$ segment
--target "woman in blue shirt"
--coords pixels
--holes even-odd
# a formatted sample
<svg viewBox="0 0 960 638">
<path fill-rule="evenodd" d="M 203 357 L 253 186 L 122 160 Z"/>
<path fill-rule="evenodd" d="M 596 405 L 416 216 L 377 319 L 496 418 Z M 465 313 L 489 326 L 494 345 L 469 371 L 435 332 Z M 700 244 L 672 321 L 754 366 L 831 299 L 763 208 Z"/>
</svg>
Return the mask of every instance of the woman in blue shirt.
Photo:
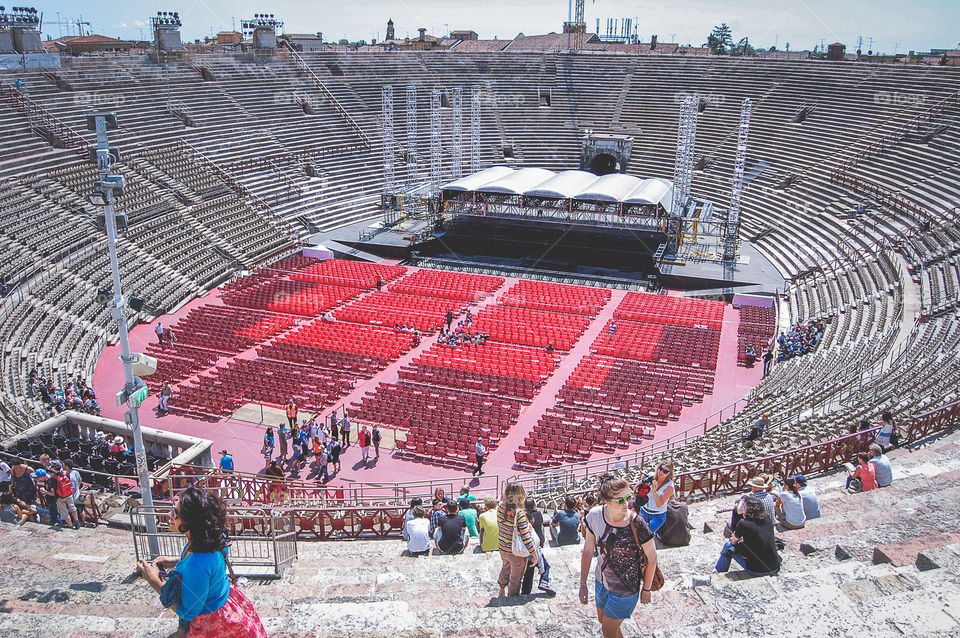
<svg viewBox="0 0 960 638">
<path fill-rule="evenodd" d="M 162 603 L 175 611 L 181 622 L 177 636 L 231 638 L 235 637 L 266 638 L 266 633 L 253 606 L 239 588 L 232 587 L 228 575 L 225 507 L 215 494 L 191 486 L 175 500 L 169 529 L 185 534 L 187 543 L 180 558 L 159 558 L 152 562 L 140 561 L 137 566 L 140 574 L 161 596 Z M 160 570 L 174 568 L 165 584 L 161 577 Z"/>
</svg>

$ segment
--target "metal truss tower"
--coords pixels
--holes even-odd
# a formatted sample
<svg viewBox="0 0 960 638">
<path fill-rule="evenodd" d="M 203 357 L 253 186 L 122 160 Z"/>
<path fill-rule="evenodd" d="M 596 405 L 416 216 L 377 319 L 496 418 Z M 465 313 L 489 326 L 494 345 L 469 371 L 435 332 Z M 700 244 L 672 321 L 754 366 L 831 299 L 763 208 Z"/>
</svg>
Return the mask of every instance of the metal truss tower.
<svg viewBox="0 0 960 638">
<path fill-rule="evenodd" d="M 463 175 L 463 94 L 462 87 L 453 87 L 452 93 L 452 180 L 459 180 Z"/>
<path fill-rule="evenodd" d="M 695 95 L 686 97 L 683 101 L 680 110 L 674 176 L 673 208 L 672 212 L 677 217 L 681 216 L 689 194 L 692 178 L 697 119 L 697 106 L 700 98 Z"/>
<path fill-rule="evenodd" d="M 687 122 L 687 128 L 685 136 L 683 170 L 684 168 L 683 194 L 686 201 L 689 201 L 691 194 L 692 180 L 695 161 L 695 145 L 698 121 L 699 105 L 699 95 L 695 94 L 689 98 Z"/>
<path fill-rule="evenodd" d="M 573 49 L 576 51 L 582 50 L 584 33 L 586 28 L 585 19 L 585 0 L 575 0 L 574 35 Z"/>
<path fill-rule="evenodd" d="M 442 164 L 442 135 L 441 102 L 442 91 L 438 89 L 434 89 L 431 93 L 431 118 L 430 141 L 430 177 L 431 195 L 435 196 L 439 194 L 440 188 Z"/>
<path fill-rule="evenodd" d="M 752 102 L 751 98 L 745 98 L 742 104 L 732 187 L 730 198 L 730 205 L 728 213 L 726 234 L 724 244 L 724 260 L 735 260 L 739 228 L 740 206 L 747 154 L 748 137 L 750 121 L 752 110 Z"/>
<path fill-rule="evenodd" d="M 471 96 L 471 113 L 470 168 L 471 172 L 478 172 L 480 170 L 480 141 L 481 119 L 481 109 L 482 105 L 481 88 L 479 85 L 473 85 Z"/>
<path fill-rule="evenodd" d="M 406 87 L 406 160 L 408 181 L 415 181 L 417 172 L 418 119 L 417 108 L 417 92 L 416 85 L 411 84 Z"/>
<path fill-rule="evenodd" d="M 382 142 L 383 150 L 383 193 L 388 196 L 395 194 L 396 190 L 395 175 L 396 150 L 394 132 L 394 100 L 393 85 L 384 85 L 382 89 L 382 126 L 383 138 Z"/>
</svg>

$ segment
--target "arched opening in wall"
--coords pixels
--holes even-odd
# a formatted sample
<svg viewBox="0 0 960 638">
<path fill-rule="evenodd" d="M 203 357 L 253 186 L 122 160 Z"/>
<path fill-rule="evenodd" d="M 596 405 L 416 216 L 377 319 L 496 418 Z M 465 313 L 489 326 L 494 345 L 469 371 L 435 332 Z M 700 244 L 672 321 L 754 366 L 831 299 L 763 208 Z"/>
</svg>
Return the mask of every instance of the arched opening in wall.
<svg viewBox="0 0 960 638">
<path fill-rule="evenodd" d="M 616 158 L 609 154 L 602 154 L 597 155 L 591 160 L 590 171 L 597 175 L 605 175 L 617 172 L 619 167 Z"/>
</svg>

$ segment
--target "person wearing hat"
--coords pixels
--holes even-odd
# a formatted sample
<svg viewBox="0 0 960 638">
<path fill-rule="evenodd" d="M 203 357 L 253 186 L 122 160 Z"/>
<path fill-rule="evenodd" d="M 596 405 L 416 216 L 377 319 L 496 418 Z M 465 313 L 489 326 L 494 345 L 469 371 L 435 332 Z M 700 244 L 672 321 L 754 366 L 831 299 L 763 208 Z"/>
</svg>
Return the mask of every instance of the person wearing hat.
<svg viewBox="0 0 960 638">
<path fill-rule="evenodd" d="M 728 571 L 732 561 L 736 561 L 749 574 L 757 576 L 778 574 L 780 568 L 781 560 L 777 551 L 773 521 L 755 494 L 744 499 L 743 517 L 733 529 L 733 535 L 723 546 L 714 571 L 722 574 Z"/>
<path fill-rule="evenodd" d="M 116 436 L 112 441 L 109 446 L 109 452 L 114 455 L 119 454 L 125 453 L 127 449 L 124 440 L 122 436 Z"/>
<path fill-rule="evenodd" d="M 738 522 L 742 519 L 746 504 L 746 499 L 750 497 L 754 497 L 763 504 L 768 516 L 772 521 L 776 520 L 775 505 L 775 500 L 768 490 L 773 486 L 772 477 L 765 473 L 760 473 L 748 480 L 746 485 L 750 488 L 751 493 L 743 496 L 737 503 L 734 508 L 731 519 L 730 530 L 735 530 Z"/>
<path fill-rule="evenodd" d="M 230 455 L 226 449 L 220 451 L 221 457 L 219 462 L 219 466 L 221 470 L 228 472 L 232 472 L 234 469 L 234 458 Z"/>
<path fill-rule="evenodd" d="M 770 412 L 764 412 L 761 418 L 755 421 L 746 435 L 742 438 L 741 442 L 753 441 L 761 438 L 769 428 L 769 422 Z"/>
<path fill-rule="evenodd" d="M 803 474 L 798 474 L 793 477 L 800 490 L 803 500 L 803 508 L 807 520 L 821 517 L 821 512 L 818 499 L 815 490 L 807 485 L 807 480 Z"/>
</svg>

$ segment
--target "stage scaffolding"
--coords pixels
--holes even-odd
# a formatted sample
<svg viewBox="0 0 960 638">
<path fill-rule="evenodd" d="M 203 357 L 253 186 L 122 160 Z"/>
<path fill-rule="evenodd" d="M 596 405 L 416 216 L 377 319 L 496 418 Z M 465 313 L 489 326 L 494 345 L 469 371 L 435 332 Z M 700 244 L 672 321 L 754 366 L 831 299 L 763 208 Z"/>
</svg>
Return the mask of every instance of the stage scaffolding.
<svg viewBox="0 0 960 638">
<path fill-rule="evenodd" d="M 551 199 L 518 195 L 508 195 L 484 193 L 476 191 L 461 192 L 457 191 L 443 191 L 442 210 L 447 217 L 474 216 L 533 221 L 544 223 L 557 223 L 628 229 L 651 233 L 666 232 L 668 214 L 661 206 L 639 205 L 630 205 L 617 202 L 596 202 L 568 199 Z"/>
<path fill-rule="evenodd" d="M 555 199 L 518 195 L 496 194 L 474 191 L 442 191 L 442 205 L 436 216 L 448 219 L 460 216 L 484 217 L 541 223 L 548 223 L 618 229 L 663 236 L 662 244 L 656 255 L 657 261 L 722 261 L 729 222 L 726 210 L 716 207 L 709 201 L 692 198 L 686 207 L 679 209 L 680 217 L 658 205 L 627 204 L 619 202 L 598 202 L 575 199 Z"/>
</svg>

